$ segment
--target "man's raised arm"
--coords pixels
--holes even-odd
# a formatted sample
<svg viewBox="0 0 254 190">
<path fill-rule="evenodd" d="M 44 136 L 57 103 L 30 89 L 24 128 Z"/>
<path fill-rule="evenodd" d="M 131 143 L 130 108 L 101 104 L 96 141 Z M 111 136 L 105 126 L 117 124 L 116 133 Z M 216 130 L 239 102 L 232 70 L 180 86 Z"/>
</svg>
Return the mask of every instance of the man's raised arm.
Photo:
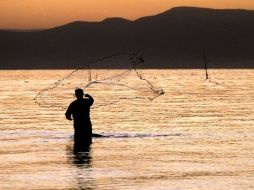
<svg viewBox="0 0 254 190">
<path fill-rule="evenodd" d="M 94 101 L 93 97 L 88 94 L 85 94 L 85 96 L 89 102 L 90 105 L 92 105 Z"/>
</svg>

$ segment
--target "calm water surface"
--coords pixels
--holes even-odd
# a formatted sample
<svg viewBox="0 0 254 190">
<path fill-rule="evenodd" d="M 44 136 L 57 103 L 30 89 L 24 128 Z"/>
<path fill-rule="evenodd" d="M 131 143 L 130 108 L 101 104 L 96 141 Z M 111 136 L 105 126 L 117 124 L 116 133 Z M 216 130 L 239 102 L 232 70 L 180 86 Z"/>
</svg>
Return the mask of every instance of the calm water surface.
<svg viewBox="0 0 254 190">
<path fill-rule="evenodd" d="M 210 70 L 211 82 L 204 80 L 204 72 L 200 70 L 146 70 L 141 73 L 158 87 L 164 89 L 165 94 L 153 101 L 141 100 L 124 100 L 110 106 L 106 106 L 93 109 L 91 115 L 95 133 L 101 133 L 111 137 L 94 139 L 93 143 L 88 151 L 77 154 L 73 152 L 72 130 L 72 123 L 65 120 L 63 110 L 38 107 L 33 100 L 37 92 L 53 83 L 70 71 L 0 71 L 0 108 L 0 189 L 8 189 L 12 190 L 21 189 L 54 189 L 58 190 L 69 189 L 102 190 L 122 189 L 127 190 L 142 189 L 151 190 L 172 190 L 176 189 L 207 190 L 228 189 L 226 190 L 254 189 L 254 129 L 254 70 Z M 108 87 L 104 86 L 89 92 L 95 97 L 95 101 L 100 102 L 106 97 L 110 96 Z M 71 94 L 74 89 L 68 89 L 55 101 L 68 105 L 73 98 Z M 129 94 L 124 90 L 116 93 L 124 95 Z M 126 77 L 125 81 L 131 80 L 135 85 L 135 80 Z"/>
</svg>

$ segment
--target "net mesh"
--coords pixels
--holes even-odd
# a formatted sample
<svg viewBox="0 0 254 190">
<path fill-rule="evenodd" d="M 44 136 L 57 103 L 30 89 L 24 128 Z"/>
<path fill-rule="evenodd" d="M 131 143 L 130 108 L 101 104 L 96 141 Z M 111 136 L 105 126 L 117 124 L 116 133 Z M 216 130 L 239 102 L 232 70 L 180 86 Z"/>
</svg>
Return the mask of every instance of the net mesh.
<svg viewBox="0 0 254 190">
<path fill-rule="evenodd" d="M 84 92 L 90 94 L 95 98 L 95 102 L 91 109 L 95 109 L 101 107 L 109 106 L 123 100 L 145 100 L 152 101 L 156 98 L 163 95 L 164 93 L 163 89 L 157 88 L 145 77 L 141 73 L 138 69 L 139 65 L 144 64 L 144 58 L 137 53 L 120 53 L 109 56 L 100 58 L 83 66 L 83 67 L 73 70 L 58 80 L 53 84 L 46 88 L 45 88 L 38 92 L 34 99 L 35 103 L 41 107 L 48 108 L 65 110 L 68 103 L 73 99 L 73 95 L 75 88 L 82 88 Z M 124 65 L 125 69 L 93 69 L 96 68 L 119 68 L 119 65 Z"/>
</svg>

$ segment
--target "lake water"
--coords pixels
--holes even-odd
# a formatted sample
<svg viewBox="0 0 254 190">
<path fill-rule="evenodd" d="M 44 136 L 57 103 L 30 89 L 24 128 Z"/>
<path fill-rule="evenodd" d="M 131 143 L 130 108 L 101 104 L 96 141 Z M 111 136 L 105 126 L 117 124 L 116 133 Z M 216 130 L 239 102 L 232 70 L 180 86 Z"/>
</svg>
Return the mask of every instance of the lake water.
<svg viewBox="0 0 254 190">
<path fill-rule="evenodd" d="M 146 70 L 141 73 L 156 87 L 164 90 L 165 94 L 151 101 L 144 99 L 135 99 L 123 100 L 108 106 L 98 106 L 112 97 L 119 96 L 132 96 L 133 91 L 114 89 L 106 85 L 87 90 L 94 97 L 98 107 L 91 110 L 91 115 L 94 132 L 104 134 L 108 138 L 95 138 L 88 152 L 73 153 L 72 123 L 66 120 L 64 116 L 65 111 L 60 109 L 41 107 L 36 104 L 33 99 L 40 90 L 49 86 L 70 71 L 0 71 L 0 162 L 0 189 L 46 189 L 64 190 L 71 189 L 98 190 L 132 190 L 137 189 L 144 190 L 188 190 L 218 190 L 225 189 L 229 190 L 254 189 L 254 79 L 254 70 L 213 70 L 209 73 L 211 77 L 210 81 L 204 80 L 205 74 L 203 70 Z M 59 96 L 48 95 L 48 101 L 59 103 L 67 106 L 74 98 L 72 94 L 74 89 L 65 88 Z M 132 86 L 141 81 L 134 79 L 130 75 L 121 82 L 130 82 Z M 111 72 L 103 70 L 100 74 Z M 143 89 L 142 96 L 147 96 Z"/>
</svg>

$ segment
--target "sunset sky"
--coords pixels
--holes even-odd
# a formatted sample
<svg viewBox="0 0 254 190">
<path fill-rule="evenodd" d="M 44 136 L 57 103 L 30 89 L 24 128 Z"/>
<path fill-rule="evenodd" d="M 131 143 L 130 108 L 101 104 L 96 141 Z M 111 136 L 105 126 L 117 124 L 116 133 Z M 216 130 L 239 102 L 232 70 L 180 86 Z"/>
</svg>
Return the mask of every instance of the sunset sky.
<svg viewBox="0 0 254 190">
<path fill-rule="evenodd" d="M 173 7 L 182 6 L 208 7 L 215 8 L 231 8 L 254 9 L 254 0 L 0 0 L 0 28 L 5 29 L 9 28 L 14 29 L 48 28 L 74 21 L 80 20 L 85 21 L 99 21 L 109 17 L 121 17 L 133 20 L 143 16 L 158 14 Z"/>
</svg>

